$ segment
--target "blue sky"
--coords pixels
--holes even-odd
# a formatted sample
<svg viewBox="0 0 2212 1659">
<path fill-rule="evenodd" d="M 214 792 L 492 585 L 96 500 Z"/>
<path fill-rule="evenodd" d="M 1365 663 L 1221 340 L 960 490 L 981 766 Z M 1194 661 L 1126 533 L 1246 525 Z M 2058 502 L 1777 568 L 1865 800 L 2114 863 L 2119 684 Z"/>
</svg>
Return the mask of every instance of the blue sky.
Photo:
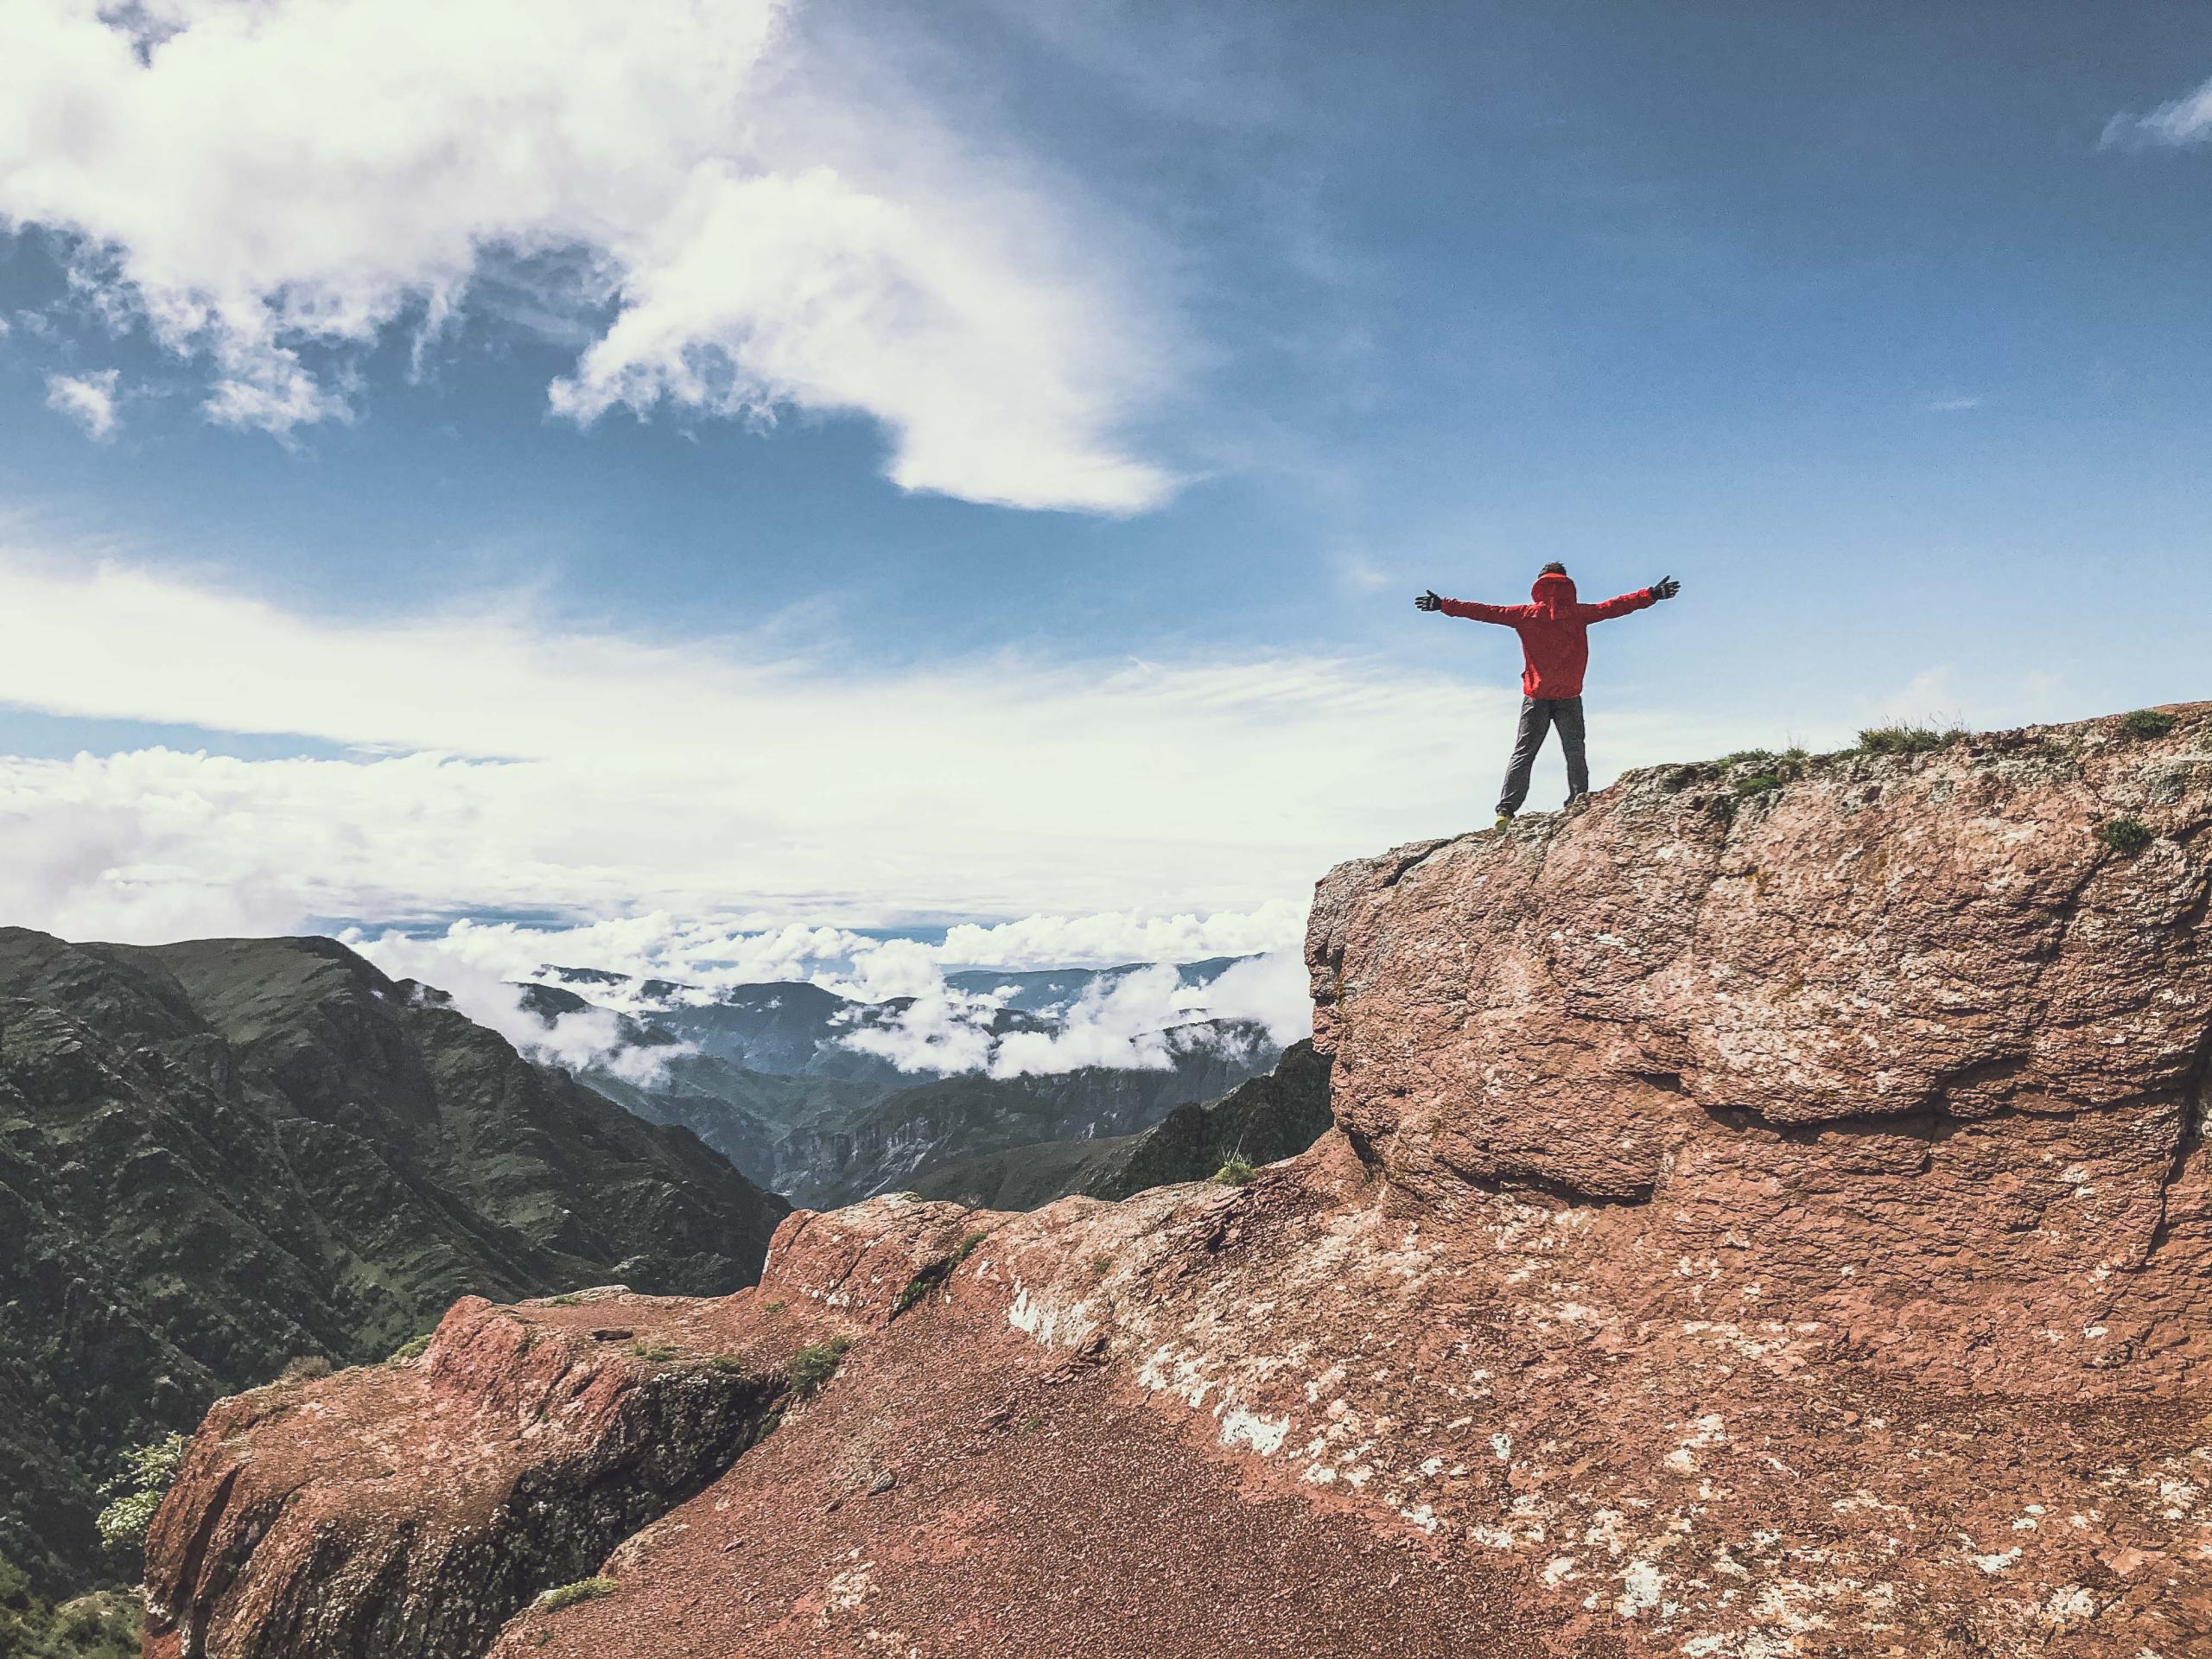
<svg viewBox="0 0 2212 1659">
<path fill-rule="evenodd" d="M 2202 487 L 2212 380 L 2212 109 L 2152 117 L 2212 77 L 2212 19 L 2195 5 L 1781 9 L 1748 4 L 1106 6 L 763 6 L 760 38 L 723 38 L 746 137 L 718 125 L 724 82 L 661 60 L 683 7 L 614 41 L 667 116 L 593 149 L 591 120 L 509 131 L 485 88 L 521 83 L 559 105 L 572 70 L 522 38 L 506 3 L 390 8 L 361 39 L 321 29 L 296 0 L 283 39 L 237 32 L 231 0 L 188 0 L 133 66 L 86 68 L 71 111 L 22 93 L 0 133 L 0 315 L 2 629 L 30 631 L 0 677 L 0 750 L 19 760 L 0 821 L 45 836 L 39 890 L 0 895 L 50 922 L 143 931 L 261 918 L 661 911 L 880 925 L 1051 913 L 1249 915 L 1297 899 L 1327 859 L 1475 823 L 1495 790 L 1519 665 L 1508 634 L 1414 613 L 1415 591 L 1515 601 L 1550 557 L 1597 596 L 1677 575 L 1683 599 L 1602 632 L 1588 697 L 1599 770 L 1754 742 L 1834 741 L 1884 714 L 2015 725 L 2196 696 L 2212 587 Z M 500 130 L 532 153 L 516 173 L 446 175 L 373 128 L 385 111 L 315 90 L 340 60 L 375 87 L 378 45 L 457 67 L 391 81 L 473 146 Z M 540 769 L 546 799 L 588 802 L 592 832 L 547 845 L 482 775 L 313 773 L 437 753 Z M 399 839 L 302 886 L 290 865 L 385 831 L 360 822 L 385 798 L 431 839 L 463 817 L 512 855 L 499 867 Z M 625 223 L 639 167 L 696 181 L 702 156 L 722 169 L 727 240 L 709 241 L 673 183 L 665 215 Z M 699 802 L 743 857 L 649 834 L 688 766 L 722 780 Z M 817 687 L 869 693 L 796 759 L 748 752 L 756 719 L 806 723 Z M 16 62 L 49 87 L 101 25 L 55 0 Z M 810 284 L 850 263 L 889 272 L 849 336 Z M 108 763 L 158 746 L 241 762 L 211 784 L 181 763 Z M 283 79 L 298 107 L 243 118 L 227 89 Z M 94 569 L 148 586 L 107 637 Z M 105 862 L 75 856 L 62 810 L 99 816 Z M 157 617 L 186 601 L 208 607 L 196 639 L 165 642 Z M 531 715 L 572 691 L 582 751 Z M 213 801 L 200 842 L 153 802 Z M 1135 671 L 1127 708 L 1086 690 Z M 790 694 L 750 713 L 748 675 Z M 404 718 L 377 681 L 411 676 Z"/>
</svg>

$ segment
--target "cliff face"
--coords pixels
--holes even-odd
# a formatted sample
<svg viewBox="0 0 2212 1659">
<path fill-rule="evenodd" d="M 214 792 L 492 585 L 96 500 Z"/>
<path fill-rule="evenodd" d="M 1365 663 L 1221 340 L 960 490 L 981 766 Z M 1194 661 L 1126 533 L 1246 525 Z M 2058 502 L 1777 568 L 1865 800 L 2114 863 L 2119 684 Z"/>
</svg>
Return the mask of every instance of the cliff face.
<svg viewBox="0 0 2212 1659">
<path fill-rule="evenodd" d="M 1777 791 L 1738 796 L 1747 768 L 1666 769 L 1632 776 L 1569 821 L 1410 848 L 1337 869 L 1320 886 L 1311 934 L 1319 1044 L 1335 1051 L 1337 1116 L 1397 1186 L 1448 1214 L 1484 1190 L 1519 1189 L 1637 1211 L 1602 1219 L 1607 1248 L 1589 1270 L 1684 1319 L 1758 1302 L 1766 1317 L 1817 1320 L 1867 1363 L 1972 1386 L 2144 1390 L 2180 1380 L 2205 1361 L 2210 1308 L 2195 1291 L 2212 1258 L 2201 1133 L 2212 1046 L 2212 935 L 2206 925 L 2212 768 L 2202 720 L 2149 741 L 2110 723 L 1964 740 L 1919 758 L 1833 760 Z"/>
<path fill-rule="evenodd" d="M 107 1566 L 92 1522 L 120 1449 L 197 1421 L 212 1401 L 307 1355 L 348 1362 L 390 1353 L 470 1290 L 512 1296 L 621 1278 L 649 1288 L 722 1293 L 751 1281 L 785 1205 L 759 1192 L 690 1135 L 645 1124 L 558 1073 L 526 1065 L 505 1042 L 326 939 L 213 941 L 149 949 L 71 944 L 26 930 L 0 930 L 0 1551 L 55 1588 L 80 1583 Z"/>
<path fill-rule="evenodd" d="M 2136 737 L 2115 722 L 1961 741 L 1926 754 L 1661 771 L 1631 776 L 1580 812 L 1347 865 L 1321 884 L 1309 947 L 1339 1130 L 1242 1189 L 1194 1184 L 1004 1216 L 896 1198 L 782 1224 L 760 1289 L 703 1306 L 611 1297 L 590 1319 L 678 1331 L 639 1363 L 772 1377 L 777 1355 L 836 1374 L 704 1486 L 615 1471 L 590 1491 L 545 1478 L 532 1524 L 559 1538 L 589 1503 L 658 1515 L 608 1554 L 604 1595 L 516 1611 L 483 1652 L 562 1659 L 656 1659 L 667 1653 L 1607 1656 L 2170 1658 L 2212 1649 L 2212 1479 L 2202 1307 L 2212 1173 L 2202 1149 L 2212 863 L 2212 709 L 2191 708 L 2168 733 Z M 168 1618 L 196 1606 L 194 1654 L 347 1654 L 357 1645 L 270 1645 L 264 1606 L 359 1602 L 340 1564 L 389 1560 L 400 1513 L 417 1536 L 496 1514 L 392 1476 L 379 1491 L 317 1472 L 340 1439 L 404 1444 L 434 1414 L 464 1460 L 512 1471 L 546 1455 L 506 1407 L 513 1362 L 451 1381 L 359 1372 L 313 1385 L 312 1408 L 212 1419 L 157 1525 L 153 1581 Z M 215 1585 L 194 1547 L 265 1470 L 300 1471 L 291 1503 L 324 1520 L 278 1548 L 240 1531 Z M 503 1580 L 501 1606 L 573 1571 L 574 1551 Z M 397 1643 L 378 1659 L 464 1649 Z"/>
</svg>

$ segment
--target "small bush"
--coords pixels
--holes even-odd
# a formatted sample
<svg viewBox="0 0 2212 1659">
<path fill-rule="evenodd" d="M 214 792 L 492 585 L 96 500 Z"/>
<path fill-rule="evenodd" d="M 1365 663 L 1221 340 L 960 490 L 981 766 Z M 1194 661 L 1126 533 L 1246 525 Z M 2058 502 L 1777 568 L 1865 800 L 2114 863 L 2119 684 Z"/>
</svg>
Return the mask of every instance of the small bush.
<svg viewBox="0 0 2212 1659">
<path fill-rule="evenodd" d="M 550 1589 L 540 1595 L 534 1605 L 537 1610 L 544 1612 L 553 1612 L 582 1602 L 604 1598 L 613 1593 L 617 1587 L 615 1581 L 604 1576 L 594 1576 Z"/>
<path fill-rule="evenodd" d="M 1737 780 L 1734 786 L 1734 791 L 1738 800 L 1760 797 L 1777 791 L 1784 786 L 1785 779 L 1773 772 L 1758 772 Z"/>
<path fill-rule="evenodd" d="M 632 1343 L 629 1351 L 634 1357 L 649 1363 L 658 1363 L 669 1362 L 678 1357 L 680 1351 L 674 1347 L 653 1344 L 639 1340 Z"/>
<path fill-rule="evenodd" d="M 299 1356 L 289 1360 L 280 1372 L 277 1380 L 281 1382 L 296 1382 L 313 1380 L 330 1376 L 334 1370 L 333 1363 L 323 1356 Z"/>
<path fill-rule="evenodd" d="M 2162 737 L 2171 733 L 2177 722 L 2175 715 L 2158 710 L 2145 709 L 2133 711 L 2121 717 L 2120 725 L 2122 731 L 2135 738 L 2151 738 Z"/>
<path fill-rule="evenodd" d="M 1919 753 L 1943 747 L 1964 734 L 1962 729 L 1955 726 L 1941 728 L 1919 722 L 1905 722 L 1860 730 L 1858 747 L 1862 753 L 1880 755 Z"/>
<path fill-rule="evenodd" d="M 420 1357 L 431 1344 L 435 1333 L 424 1333 L 408 1341 L 394 1351 L 387 1363 L 403 1363 Z"/>
<path fill-rule="evenodd" d="M 798 1350 L 786 1363 L 786 1376 L 791 1393 L 801 1401 L 811 1400 L 834 1375 L 851 1344 L 849 1339 L 842 1336 Z"/>
<path fill-rule="evenodd" d="M 766 1301 L 763 1305 L 763 1311 L 769 1314 L 778 1314 L 783 1312 L 787 1303 L 781 1298 Z"/>
<path fill-rule="evenodd" d="M 2106 822 L 2097 830 L 2098 838 L 2112 850 L 2125 856 L 2131 856 L 2145 849 L 2155 838 L 2154 832 L 2146 825 L 2133 818 L 2119 818 Z"/>
<path fill-rule="evenodd" d="M 749 1369 L 741 1358 L 729 1355 L 715 1355 L 709 1361 L 710 1367 L 715 1371 L 727 1374 L 742 1374 Z"/>
<path fill-rule="evenodd" d="M 96 1524 L 105 1541 L 112 1548 L 128 1550 L 143 1548 L 149 1524 L 175 1478 L 187 1452 L 188 1443 L 182 1433 L 174 1433 L 124 1453 L 124 1471 L 104 1489 L 112 1500 L 97 1518 Z"/>
<path fill-rule="evenodd" d="M 1732 753 L 1721 758 L 1717 764 L 1725 768 L 1751 766 L 1764 770 L 1777 758 L 1771 752 L 1762 749 L 1748 749 Z"/>
<path fill-rule="evenodd" d="M 1239 1155 L 1231 1158 L 1223 1165 L 1211 1179 L 1217 1184 L 1240 1187 L 1249 1184 L 1256 1177 L 1256 1167 L 1248 1160 Z"/>
</svg>

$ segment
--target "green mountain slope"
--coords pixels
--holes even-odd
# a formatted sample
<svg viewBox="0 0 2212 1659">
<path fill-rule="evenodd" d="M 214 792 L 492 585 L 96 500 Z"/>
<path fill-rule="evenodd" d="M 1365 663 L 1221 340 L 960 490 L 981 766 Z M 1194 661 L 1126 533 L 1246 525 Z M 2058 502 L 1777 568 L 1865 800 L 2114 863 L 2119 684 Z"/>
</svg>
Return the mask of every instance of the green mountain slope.
<svg viewBox="0 0 2212 1659">
<path fill-rule="evenodd" d="M 467 1293 L 506 1300 L 613 1280 L 660 1292 L 723 1293 L 756 1277 L 771 1231 L 789 1206 L 760 1191 L 688 1131 L 647 1123 L 559 1072 L 531 1065 L 419 986 L 392 980 L 326 938 L 211 941 L 149 949 L 71 944 L 21 929 L 0 929 L 0 1550 L 46 1589 L 62 1589 L 109 1570 L 91 1522 L 121 1448 L 195 1421 L 213 1397 L 269 1379 L 293 1356 L 321 1354 L 343 1363 L 382 1357 Z"/>
<path fill-rule="evenodd" d="M 1316 1055 L 1309 1040 L 1286 1049 L 1274 1073 L 1250 1079 L 1211 1103 L 1181 1103 L 1143 1133 L 1098 1140 L 1055 1140 L 1009 1147 L 929 1166 L 916 1177 L 913 1187 L 924 1197 L 1007 1210 L 1030 1210 L 1073 1192 L 1116 1200 L 1159 1185 L 1209 1179 L 1234 1158 L 1261 1165 L 1304 1151 L 1331 1127 L 1328 1059 Z"/>
</svg>

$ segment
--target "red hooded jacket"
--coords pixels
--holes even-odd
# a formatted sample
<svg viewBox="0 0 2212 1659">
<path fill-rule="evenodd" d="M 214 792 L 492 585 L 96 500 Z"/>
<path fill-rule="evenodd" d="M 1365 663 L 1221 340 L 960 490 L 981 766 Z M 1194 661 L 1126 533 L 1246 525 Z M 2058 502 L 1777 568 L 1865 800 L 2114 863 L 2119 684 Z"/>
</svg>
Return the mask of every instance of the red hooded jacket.
<svg viewBox="0 0 2212 1659">
<path fill-rule="evenodd" d="M 1595 604 L 1580 604 L 1573 579 L 1560 572 L 1539 575 L 1531 590 L 1532 603 L 1525 606 L 1497 606 L 1446 599 L 1440 609 L 1447 615 L 1510 626 L 1517 632 L 1524 652 L 1523 692 L 1531 698 L 1567 699 L 1581 695 L 1588 656 L 1586 625 L 1644 609 L 1657 601 L 1649 588 Z"/>
</svg>

